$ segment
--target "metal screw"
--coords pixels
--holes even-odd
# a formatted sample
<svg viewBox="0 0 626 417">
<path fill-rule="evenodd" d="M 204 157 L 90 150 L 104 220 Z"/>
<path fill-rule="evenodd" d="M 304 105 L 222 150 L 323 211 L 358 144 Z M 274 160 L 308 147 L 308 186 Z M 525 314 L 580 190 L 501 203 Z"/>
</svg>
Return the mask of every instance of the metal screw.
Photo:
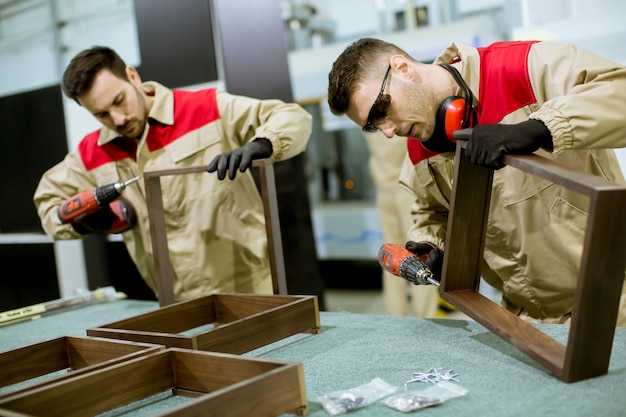
<svg viewBox="0 0 626 417">
<path fill-rule="evenodd" d="M 452 371 L 452 369 L 444 370 L 441 368 L 436 368 L 432 367 L 426 372 L 415 372 L 412 379 L 406 381 L 404 385 L 405 391 L 408 390 L 408 384 L 415 382 L 419 382 L 436 383 L 442 381 L 453 381 L 460 382 L 457 378 L 459 374 Z"/>
</svg>

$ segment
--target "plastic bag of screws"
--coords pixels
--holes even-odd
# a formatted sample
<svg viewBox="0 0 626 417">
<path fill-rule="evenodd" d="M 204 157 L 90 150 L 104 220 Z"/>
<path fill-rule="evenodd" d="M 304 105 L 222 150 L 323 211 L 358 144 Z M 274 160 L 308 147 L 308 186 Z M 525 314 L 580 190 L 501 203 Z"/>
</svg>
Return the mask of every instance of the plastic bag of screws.
<svg viewBox="0 0 626 417">
<path fill-rule="evenodd" d="M 332 416 L 343 414 L 349 411 L 367 406 L 397 391 L 398 387 L 390 384 L 377 377 L 366 383 L 356 387 L 343 390 L 332 391 L 318 398 L 323 408 Z"/>
<path fill-rule="evenodd" d="M 468 390 L 454 383 L 447 381 L 442 381 L 434 384 L 423 390 L 413 390 L 401 392 L 387 397 L 382 400 L 384 405 L 402 412 L 408 412 L 440 404 L 450 399 L 466 395 Z"/>
</svg>

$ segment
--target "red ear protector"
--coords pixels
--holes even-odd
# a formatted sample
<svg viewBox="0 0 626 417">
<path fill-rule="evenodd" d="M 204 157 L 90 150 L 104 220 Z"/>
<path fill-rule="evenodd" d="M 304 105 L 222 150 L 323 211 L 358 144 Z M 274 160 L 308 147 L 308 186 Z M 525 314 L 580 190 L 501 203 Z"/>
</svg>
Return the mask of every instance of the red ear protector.
<svg viewBox="0 0 626 417">
<path fill-rule="evenodd" d="M 457 69 L 448 64 L 438 64 L 449 71 L 463 91 L 464 97 L 456 96 L 452 96 L 445 99 L 438 110 L 435 128 L 433 134 L 429 140 L 422 143 L 428 150 L 439 152 L 454 151 L 456 147 L 456 140 L 453 136 L 454 131 L 466 128 L 472 127 L 476 124 L 477 118 L 476 110 L 473 106 L 473 94 L 461 76 Z"/>
</svg>

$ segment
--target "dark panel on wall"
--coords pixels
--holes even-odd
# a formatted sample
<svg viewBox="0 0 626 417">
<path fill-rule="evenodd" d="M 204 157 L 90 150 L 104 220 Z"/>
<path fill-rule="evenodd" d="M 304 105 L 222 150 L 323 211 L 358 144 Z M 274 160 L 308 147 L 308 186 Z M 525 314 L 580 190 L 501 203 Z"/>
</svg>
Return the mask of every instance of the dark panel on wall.
<svg viewBox="0 0 626 417">
<path fill-rule="evenodd" d="M 281 0 L 213 0 L 219 30 L 226 87 L 229 92 L 263 99 L 276 98 L 289 102 L 293 100 L 292 96 L 287 55 L 287 42 L 281 15 Z"/>
<path fill-rule="evenodd" d="M 0 98 L 0 125 L 2 129 L 2 152 L 0 152 L 0 200 L 2 204 L 0 211 L 0 233 L 43 232 L 32 199 L 35 189 L 42 174 L 56 163 L 62 160 L 67 151 L 67 143 L 61 90 L 59 85 Z"/>
<path fill-rule="evenodd" d="M 141 63 L 138 69 L 143 81 L 154 80 L 172 88 L 218 80 L 209 6 L 209 0 L 134 0 L 141 59 Z"/>
<path fill-rule="evenodd" d="M 228 92 L 262 99 L 269 98 L 278 98 L 288 102 L 293 101 L 287 57 L 287 43 L 282 21 L 280 0 L 213 0 L 214 11 L 219 28 L 225 82 Z M 320 309 L 325 309 L 323 287 L 314 239 L 304 166 L 305 156 L 301 155 L 294 158 L 277 163 L 275 167 L 276 185 L 288 290 L 290 294 L 310 294 L 317 295 Z"/>
<path fill-rule="evenodd" d="M 43 243 L 41 244 L 0 244 L 0 261 L 4 269 L 0 279 L 0 311 L 6 311 L 60 298 L 53 243 Z"/>
</svg>

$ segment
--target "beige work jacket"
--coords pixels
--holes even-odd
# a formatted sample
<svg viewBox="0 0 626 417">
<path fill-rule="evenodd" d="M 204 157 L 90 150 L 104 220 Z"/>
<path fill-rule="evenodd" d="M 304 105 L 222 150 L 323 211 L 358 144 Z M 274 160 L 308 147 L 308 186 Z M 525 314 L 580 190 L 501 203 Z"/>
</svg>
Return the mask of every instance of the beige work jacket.
<svg viewBox="0 0 626 417">
<path fill-rule="evenodd" d="M 568 319 L 572 310 L 588 210 L 588 198 L 547 181 L 510 167 L 495 171 L 485 247 L 483 277 L 488 283 L 502 291 L 503 305 L 511 311 L 532 320 L 564 322 Z M 499 122 L 512 124 L 531 119 L 542 120 L 552 133 L 554 152 L 537 151 L 542 155 L 579 170 L 594 174 L 618 183 L 625 182 L 613 149 L 626 146 L 626 68 L 574 46 L 540 42 L 531 46 L 528 56 L 528 77 L 537 101 L 508 113 Z M 414 223 L 408 234 L 410 240 L 431 242 L 444 249 L 445 238 L 453 172 L 453 153 L 442 153 L 414 164 L 408 157 L 405 161 L 400 182 L 416 195 L 416 200 L 412 210 Z M 435 62 L 454 62 L 479 102 L 480 58 L 476 48 L 452 44 Z M 623 294 L 618 325 L 626 325 L 626 308 Z"/>
<path fill-rule="evenodd" d="M 155 82 L 145 82 L 142 87 L 150 94 L 154 94 L 154 104 L 149 114 L 150 124 L 137 146 L 135 156 L 87 167 L 79 150 L 73 150 L 63 160 L 43 175 L 34 195 L 34 201 L 45 232 L 56 240 L 83 238 L 69 225 L 61 225 L 57 216 L 58 206 L 67 198 L 77 193 L 97 186 L 131 178 L 149 171 L 208 165 L 217 155 L 240 147 L 258 137 L 269 138 L 273 147 L 273 160 L 278 161 L 292 157 L 305 151 L 312 128 L 311 116 L 298 105 L 275 100 L 259 100 L 212 90 L 202 90 L 192 99 L 179 100 L 173 91 Z M 167 238 L 173 271 L 175 299 L 179 301 L 219 292 L 234 293 L 272 293 L 272 286 L 262 202 L 249 169 L 246 173 L 238 172 L 235 180 L 218 180 L 216 173 L 201 173 L 161 177 Z M 156 283 L 145 190 L 143 179 L 124 190 L 123 197 L 131 202 L 139 216 L 136 228 L 122 234 L 124 243 L 144 280 L 156 292 Z M 117 138 L 116 132 L 104 128 L 97 132 L 97 149 Z M 146 140 L 151 135 L 155 145 Z"/>
</svg>

